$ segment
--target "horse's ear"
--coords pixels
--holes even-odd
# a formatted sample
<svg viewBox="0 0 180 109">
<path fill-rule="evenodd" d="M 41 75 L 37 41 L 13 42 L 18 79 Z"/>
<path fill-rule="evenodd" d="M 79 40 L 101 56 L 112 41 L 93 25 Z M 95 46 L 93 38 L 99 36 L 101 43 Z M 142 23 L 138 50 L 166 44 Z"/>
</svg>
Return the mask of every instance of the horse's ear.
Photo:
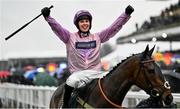
<svg viewBox="0 0 180 109">
<path fill-rule="evenodd" d="M 146 47 L 145 51 L 143 53 L 143 57 L 145 58 L 149 51 L 149 43 Z"/>
<path fill-rule="evenodd" d="M 148 53 L 149 56 L 151 57 L 155 47 L 155 44 L 154 46 Z"/>
</svg>

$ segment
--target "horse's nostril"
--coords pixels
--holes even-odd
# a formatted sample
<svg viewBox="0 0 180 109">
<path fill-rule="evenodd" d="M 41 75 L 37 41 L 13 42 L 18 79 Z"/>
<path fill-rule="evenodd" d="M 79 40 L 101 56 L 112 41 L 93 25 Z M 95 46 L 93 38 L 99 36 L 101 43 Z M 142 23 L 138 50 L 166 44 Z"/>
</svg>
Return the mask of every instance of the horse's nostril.
<svg viewBox="0 0 180 109">
<path fill-rule="evenodd" d="M 173 96 L 172 95 L 168 95 L 167 97 L 166 95 L 166 99 L 165 103 L 166 105 L 170 105 L 171 104 L 173 100 Z"/>
<path fill-rule="evenodd" d="M 172 101 L 173 100 L 173 96 L 172 95 L 168 95 L 167 98 L 167 99 Z"/>
</svg>

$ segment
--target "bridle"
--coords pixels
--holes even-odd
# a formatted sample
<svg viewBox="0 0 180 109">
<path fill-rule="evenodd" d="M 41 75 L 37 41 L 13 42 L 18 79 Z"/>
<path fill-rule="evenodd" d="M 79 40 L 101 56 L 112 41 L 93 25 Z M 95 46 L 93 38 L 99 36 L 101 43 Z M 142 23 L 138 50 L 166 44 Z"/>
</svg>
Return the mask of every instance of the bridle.
<svg viewBox="0 0 180 109">
<path fill-rule="evenodd" d="M 145 77 L 145 79 L 146 83 L 150 86 L 148 86 L 148 90 L 146 90 L 147 94 L 148 94 L 153 97 L 156 98 L 162 96 L 164 92 L 163 89 L 170 89 L 170 86 L 167 80 L 166 82 L 165 80 L 164 84 L 154 87 L 153 86 L 152 82 L 148 79 L 147 72 L 146 74 L 145 69 L 147 69 L 145 65 L 145 64 L 150 63 L 154 63 L 154 60 L 152 59 L 148 59 L 150 60 L 141 61 L 140 63 L 140 67 L 136 77 L 137 80 L 137 76 L 138 77 L 141 70 L 144 70 L 142 71 Z"/>
</svg>

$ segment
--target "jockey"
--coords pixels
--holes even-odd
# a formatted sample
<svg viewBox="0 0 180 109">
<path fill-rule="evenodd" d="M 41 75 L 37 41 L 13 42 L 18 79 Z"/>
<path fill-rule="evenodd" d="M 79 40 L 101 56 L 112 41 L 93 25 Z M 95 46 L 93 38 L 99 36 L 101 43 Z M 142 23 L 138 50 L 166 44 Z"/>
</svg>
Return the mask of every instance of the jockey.
<svg viewBox="0 0 180 109">
<path fill-rule="evenodd" d="M 131 14 L 134 10 L 134 8 L 130 5 L 126 7 L 125 12 L 124 12 L 114 21 L 112 25 L 105 29 L 100 32 L 99 32 L 92 34 L 90 31 L 92 24 L 92 16 L 90 12 L 86 10 L 81 10 L 76 13 L 73 21 L 78 30 L 79 31 L 73 33 L 62 27 L 55 19 L 50 16 L 50 9 L 46 7 L 41 10 L 41 12 L 45 19 L 48 23 L 53 31 L 58 37 L 61 40 L 65 43 L 67 51 L 68 67 L 71 73 L 69 77 L 66 81 L 65 87 L 64 102 L 63 108 L 65 108 L 69 107 L 68 104 L 71 94 L 74 88 L 79 88 L 90 82 L 92 80 L 96 78 L 101 78 L 107 74 L 102 72 L 101 73 L 100 51 L 101 43 L 103 43 L 107 41 L 116 34 L 129 19 Z"/>
</svg>

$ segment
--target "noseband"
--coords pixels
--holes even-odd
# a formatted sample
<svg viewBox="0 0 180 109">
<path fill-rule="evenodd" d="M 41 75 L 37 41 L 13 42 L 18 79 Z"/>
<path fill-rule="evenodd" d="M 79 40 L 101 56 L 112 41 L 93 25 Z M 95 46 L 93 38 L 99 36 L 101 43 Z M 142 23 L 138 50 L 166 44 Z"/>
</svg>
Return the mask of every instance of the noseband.
<svg viewBox="0 0 180 109">
<path fill-rule="evenodd" d="M 164 84 L 160 85 L 161 86 L 153 87 L 153 86 L 152 82 L 149 80 L 147 75 L 145 71 L 145 69 L 147 69 L 145 65 L 145 64 L 154 62 L 154 60 L 150 59 L 151 60 L 141 61 L 140 64 L 140 68 L 136 77 L 136 80 L 138 76 L 142 68 L 143 68 L 143 75 L 144 73 L 146 83 L 149 85 L 148 88 L 147 92 L 146 90 L 147 94 L 148 94 L 153 97 L 158 97 L 162 96 L 164 92 L 163 89 L 170 89 L 170 86 L 167 80 L 166 82 L 165 80 Z"/>
</svg>

